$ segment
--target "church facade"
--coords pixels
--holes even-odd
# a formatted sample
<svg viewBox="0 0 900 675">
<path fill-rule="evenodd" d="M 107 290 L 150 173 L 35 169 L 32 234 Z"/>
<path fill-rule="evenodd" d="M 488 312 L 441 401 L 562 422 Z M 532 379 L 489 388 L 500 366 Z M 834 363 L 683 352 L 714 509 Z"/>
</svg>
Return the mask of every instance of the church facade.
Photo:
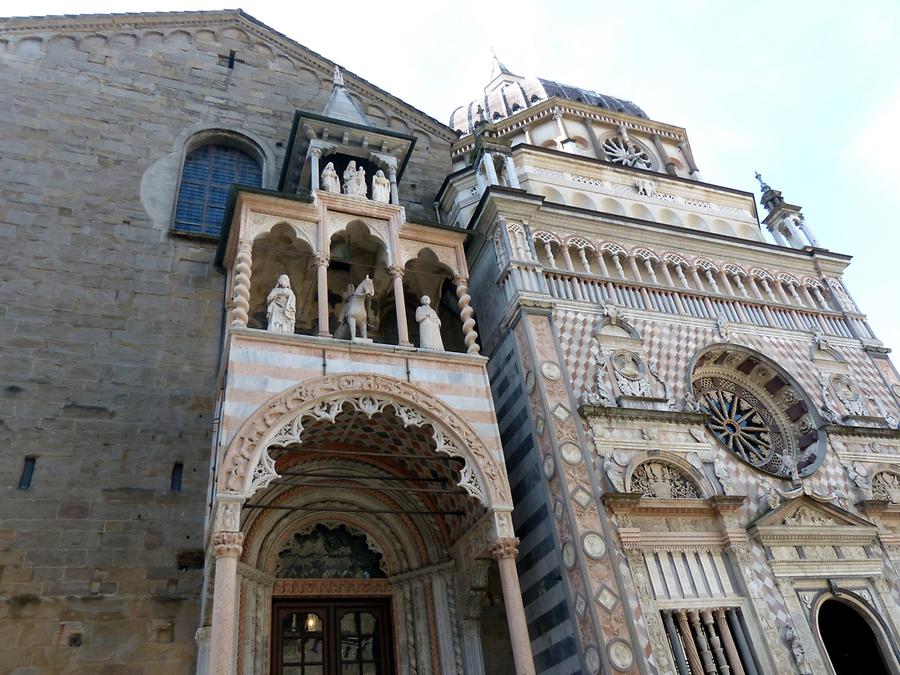
<svg viewBox="0 0 900 675">
<path fill-rule="evenodd" d="M 456 109 L 446 125 L 238 11 L 0 19 L 0 82 L 13 95 L 2 108 L 0 230 L 8 253 L 0 293 L 7 329 L 1 336 L 5 494 L 0 499 L 0 671 L 24 673 L 531 674 L 735 674 L 900 673 L 900 377 L 841 280 L 850 259 L 821 245 L 799 207 L 761 180 L 763 217 L 752 193 L 704 182 L 684 129 L 652 120 L 634 103 L 549 80 L 518 76 L 498 62 L 482 97 Z"/>
</svg>

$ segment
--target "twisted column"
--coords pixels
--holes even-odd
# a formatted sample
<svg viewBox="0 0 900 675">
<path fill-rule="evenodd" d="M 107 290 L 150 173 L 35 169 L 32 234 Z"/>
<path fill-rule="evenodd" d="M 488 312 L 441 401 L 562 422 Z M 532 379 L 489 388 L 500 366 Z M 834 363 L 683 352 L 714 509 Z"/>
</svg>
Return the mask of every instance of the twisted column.
<svg viewBox="0 0 900 675">
<path fill-rule="evenodd" d="M 235 631 L 237 616 L 237 562 L 242 552 L 243 532 L 218 532 L 213 535 L 213 549 L 215 560 L 215 569 L 210 650 L 210 675 L 232 675 L 235 667 L 236 648 Z"/>
<path fill-rule="evenodd" d="M 716 672 L 722 675 L 730 675 L 730 668 L 727 662 L 721 640 L 716 630 L 713 617 L 711 611 L 707 609 L 702 612 L 702 621 L 706 627 L 709 638 L 710 647 L 714 657 L 718 669 Z"/>
<path fill-rule="evenodd" d="M 317 302 L 318 324 L 318 335 L 324 337 L 330 337 L 329 323 L 327 273 L 328 267 L 330 260 L 328 256 L 320 254 L 316 257 L 317 277 Z"/>
<path fill-rule="evenodd" d="M 467 284 L 468 280 L 465 276 L 459 275 L 454 278 L 458 303 L 458 308 L 460 312 L 460 318 L 463 323 L 462 327 L 467 353 L 476 354 L 480 353 L 480 348 L 476 341 L 479 334 L 475 331 L 475 321 L 472 317 L 474 310 L 470 305 L 471 297 L 468 293 Z"/>
<path fill-rule="evenodd" d="M 676 615 L 678 626 L 678 630 L 682 638 L 688 662 L 690 665 L 690 672 L 699 675 L 703 672 L 703 667 L 691 629 L 689 624 L 687 615 L 684 610 L 677 610 Z"/>
<path fill-rule="evenodd" d="M 409 336 L 406 312 L 405 297 L 403 287 L 403 280 L 404 270 L 400 267 L 393 265 L 388 269 L 393 281 L 393 287 L 395 298 L 395 305 L 398 330 L 399 346 L 412 346 Z"/>
<path fill-rule="evenodd" d="M 232 285 L 232 328 L 245 328 L 248 322 L 250 303 L 250 285 L 252 258 L 252 240 L 239 240 Z"/>
<path fill-rule="evenodd" d="M 524 608 L 515 560 L 518 553 L 519 538 L 503 538 L 496 541 L 491 548 L 491 553 L 498 565 L 510 635 L 516 675 L 535 675 L 535 670 Z"/>
<path fill-rule="evenodd" d="M 731 664 L 731 671 L 733 675 L 745 675 L 739 654 L 728 624 L 724 609 L 718 607 L 714 612 L 718 632 L 722 639 L 728 659 Z"/>
<path fill-rule="evenodd" d="M 704 672 L 714 674 L 716 673 L 716 668 L 710 648 L 709 644 L 700 621 L 700 616 L 698 610 L 690 610 L 689 613 L 694 634 L 698 644 L 701 658 L 703 662 Z"/>
</svg>

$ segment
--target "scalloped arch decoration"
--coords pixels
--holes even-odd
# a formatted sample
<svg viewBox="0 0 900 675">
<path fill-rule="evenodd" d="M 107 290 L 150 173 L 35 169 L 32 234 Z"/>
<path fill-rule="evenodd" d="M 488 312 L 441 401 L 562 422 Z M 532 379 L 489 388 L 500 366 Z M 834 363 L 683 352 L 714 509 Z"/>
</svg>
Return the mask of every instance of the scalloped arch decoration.
<svg viewBox="0 0 900 675">
<path fill-rule="evenodd" d="M 218 489 L 239 494 L 246 499 L 277 477 L 273 461 L 268 454 L 268 447 L 302 441 L 303 418 L 335 420 L 345 404 L 349 404 L 359 411 L 370 416 L 391 406 L 404 426 L 432 426 L 435 451 L 465 460 L 459 485 L 488 508 L 513 507 L 505 468 L 495 460 L 478 434 L 453 410 L 420 388 L 395 378 L 368 373 L 327 376 L 294 386 L 274 396 L 258 408 L 241 426 L 225 452 L 218 481 Z"/>
</svg>

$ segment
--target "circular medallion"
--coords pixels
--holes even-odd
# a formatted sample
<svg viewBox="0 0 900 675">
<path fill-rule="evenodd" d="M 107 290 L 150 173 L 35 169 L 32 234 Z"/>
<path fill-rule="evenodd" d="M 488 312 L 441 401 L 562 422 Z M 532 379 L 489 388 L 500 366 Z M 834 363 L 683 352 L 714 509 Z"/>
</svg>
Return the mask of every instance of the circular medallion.
<svg viewBox="0 0 900 675">
<path fill-rule="evenodd" d="M 562 554 L 564 565 L 569 569 L 574 568 L 577 560 L 577 556 L 574 544 L 570 541 L 565 543 L 562 550 Z"/>
<path fill-rule="evenodd" d="M 634 660 L 634 656 L 631 648 L 629 644 L 623 640 L 619 639 L 614 639 L 608 643 L 607 651 L 611 664 L 617 669 L 621 671 L 627 671 L 632 667 Z"/>
<path fill-rule="evenodd" d="M 529 370 L 526 374 L 525 379 L 525 385 L 526 389 L 529 394 L 533 393 L 536 383 L 536 378 L 533 371 Z"/>
<path fill-rule="evenodd" d="M 564 461 L 571 465 L 580 465 L 583 460 L 582 452 L 579 446 L 571 442 L 565 442 L 560 447 L 560 453 Z"/>
<path fill-rule="evenodd" d="M 606 554 L 606 545 L 604 539 L 600 534 L 594 532 L 590 532 L 585 534 L 582 540 L 583 549 L 586 555 L 594 559 L 600 559 Z"/>
<path fill-rule="evenodd" d="M 550 361 L 546 361 L 541 364 L 541 372 L 546 379 L 553 380 L 558 380 L 561 376 L 561 370 L 557 363 Z"/>
<path fill-rule="evenodd" d="M 595 674 L 600 672 L 601 664 L 600 654 L 596 647 L 592 646 L 585 651 L 585 663 L 590 673 Z"/>
<path fill-rule="evenodd" d="M 554 476 L 556 468 L 554 458 L 550 454 L 546 454 L 544 458 L 543 463 L 543 468 L 544 474 L 547 479 L 550 479 Z"/>
<path fill-rule="evenodd" d="M 645 366 L 641 358 L 636 354 L 627 350 L 619 350 L 612 356 L 612 364 L 617 373 L 632 381 L 642 379 L 645 373 Z"/>
</svg>

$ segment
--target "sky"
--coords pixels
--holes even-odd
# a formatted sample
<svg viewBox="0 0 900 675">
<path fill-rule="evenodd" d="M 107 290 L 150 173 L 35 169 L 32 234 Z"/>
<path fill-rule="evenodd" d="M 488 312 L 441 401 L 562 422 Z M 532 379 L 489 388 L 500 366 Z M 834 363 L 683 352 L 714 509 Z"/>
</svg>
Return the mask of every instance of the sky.
<svg viewBox="0 0 900 675">
<path fill-rule="evenodd" d="M 799 206 L 823 247 L 855 256 L 844 281 L 885 346 L 900 348 L 900 321 L 896 251 L 900 246 L 896 214 L 900 209 L 900 65 L 900 3 L 895 0 L 718 2 L 702 0 L 610 2 L 606 0 L 489 2 L 466 0 L 436 3 L 402 0 L 386 2 L 258 1 L 242 9 L 260 20 L 445 123 L 453 109 L 481 94 L 491 73 L 491 49 L 516 74 L 532 74 L 635 101 L 654 120 L 686 127 L 704 181 L 760 193 L 753 173 L 757 171 L 791 203 Z M 219 9 L 229 0 L 181 0 L 32 0 L 25 5 L 0 4 L 0 15 L 30 15 Z"/>
</svg>

